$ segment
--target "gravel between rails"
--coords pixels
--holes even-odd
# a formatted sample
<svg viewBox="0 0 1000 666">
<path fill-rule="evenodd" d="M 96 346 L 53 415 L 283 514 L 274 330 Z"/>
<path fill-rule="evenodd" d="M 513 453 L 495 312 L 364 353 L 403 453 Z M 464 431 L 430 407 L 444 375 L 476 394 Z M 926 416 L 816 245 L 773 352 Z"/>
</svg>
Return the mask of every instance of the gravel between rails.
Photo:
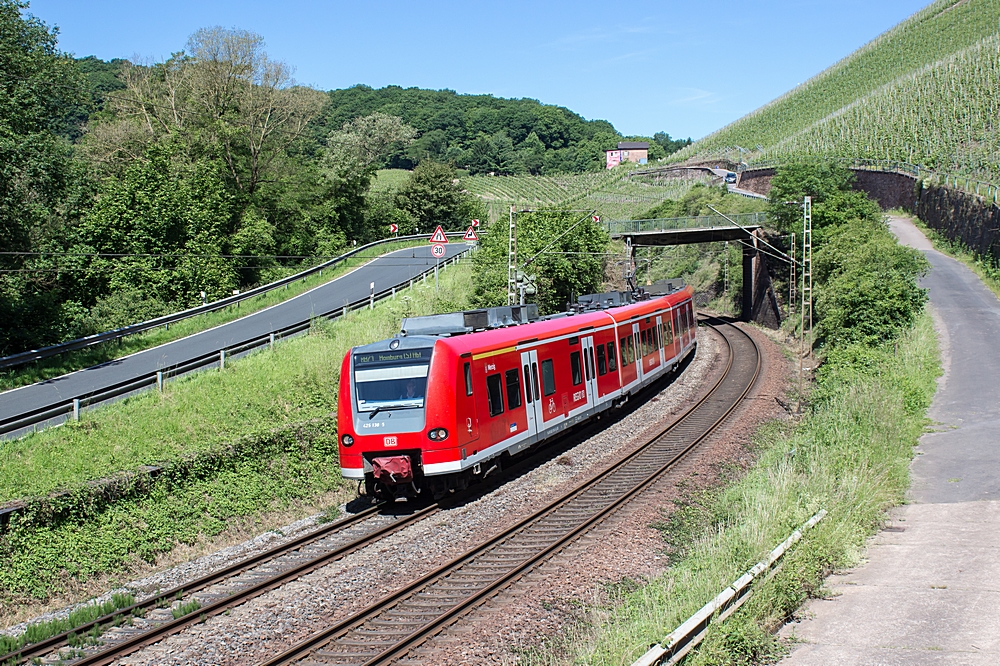
<svg viewBox="0 0 1000 666">
<path fill-rule="evenodd" d="M 604 523 L 470 615 L 418 649 L 412 657 L 399 662 L 408 666 L 419 663 L 439 665 L 490 664 L 501 666 L 524 663 L 523 654 L 541 650 L 552 663 L 571 663 L 571 656 L 560 653 L 560 645 L 573 629 L 586 631 L 589 607 L 609 602 L 608 590 L 617 585 L 639 584 L 667 570 L 663 538 L 652 525 L 665 519 L 674 506 L 673 501 L 701 488 L 711 487 L 728 478 L 732 469 L 746 470 L 755 460 L 750 448 L 752 435 L 763 422 L 790 417 L 780 403 L 786 395 L 791 368 L 780 347 L 763 332 L 753 327 L 740 325 L 757 341 L 762 353 L 761 375 L 754 390 L 727 423 L 670 473 Z"/>
<path fill-rule="evenodd" d="M 393 536 L 240 607 L 120 660 L 121 664 L 203 664 L 254 663 L 285 648 L 319 628 L 319 623 L 345 616 L 451 558 L 530 513 L 641 441 L 640 433 L 661 427 L 697 399 L 712 376 L 718 375 L 721 346 L 715 334 L 701 328 L 698 351 L 686 370 L 663 390 L 616 423 L 574 446 L 571 450 L 469 504 L 442 512 Z M 108 600 L 113 592 L 129 591 L 141 600 L 159 589 L 172 588 L 318 528 L 319 514 L 265 533 L 258 537 L 132 582 L 95 599 Z M 78 605 L 31 619 L 32 623 L 65 616 Z M 153 610 L 149 618 L 169 617 L 169 609 Z M 24 630 L 25 622 L 3 630 L 12 635 Z M 194 596 L 207 598 L 212 588 Z M 109 636 L 129 629 L 114 629 Z M 137 628 L 145 623 L 136 619 Z"/>
<path fill-rule="evenodd" d="M 664 425 L 699 397 L 710 377 L 718 374 L 721 346 L 716 334 L 699 329 L 699 349 L 686 370 L 658 394 L 608 428 L 575 445 L 571 450 L 476 500 L 435 515 L 355 553 L 232 610 L 121 659 L 119 664 L 254 664 L 281 651 L 329 623 L 348 616 L 413 579 L 428 572 L 539 508 L 628 448 L 638 445 L 642 431 Z"/>
</svg>

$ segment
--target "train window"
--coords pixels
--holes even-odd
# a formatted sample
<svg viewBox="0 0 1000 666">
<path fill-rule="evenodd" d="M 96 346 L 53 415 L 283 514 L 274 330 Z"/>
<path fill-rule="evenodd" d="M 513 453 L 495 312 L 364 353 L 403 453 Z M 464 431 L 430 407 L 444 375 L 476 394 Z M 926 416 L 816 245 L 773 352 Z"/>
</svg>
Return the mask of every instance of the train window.
<svg viewBox="0 0 1000 666">
<path fill-rule="evenodd" d="M 593 375 L 591 366 L 590 351 L 589 349 L 584 349 L 584 364 L 585 376 L 588 381 L 592 380 Z"/>
<path fill-rule="evenodd" d="M 597 374 L 596 373 L 594 358 L 594 351 L 593 347 L 591 347 L 588 354 L 590 371 L 590 377 L 596 379 Z"/>
<path fill-rule="evenodd" d="M 635 363 L 636 359 L 636 349 L 634 341 L 635 336 L 633 335 L 627 339 L 629 363 Z"/>
<path fill-rule="evenodd" d="M 572 376 L 572 382 L 574 386 L 581 384 L 583 380 L 580 355 L 580 352 L 571 352 L 570 356 Z"/>
<path fill-rule="evenodd" d="M 573 336 L 568 339 L 569 345 L 575 345 L 579 343 L 579 337 L 577 336 Z"/>
<path fill-rule="evenodd" d="M 465 383 L 466 395 L 469 396 L 473 395 L 472 374 L 471 371 L 471 363 L 467 362 L 464 365 L 464 375 Z"/>
<path fill-rule="evenodd" d="M 628 342 L 629 338 L 623 337 L 620 341 L 621 364 L 623 367 L 628 365 L 629 363 L 627 355 L 628 351 Z"/>
<path fill-rule="evenodd" d="M 508 404 L 508 409 L 513 410 L 521 406 L 520 378 L 518 369 L 514 368 L 505 372 L 505 380 Z"/>
<path fill-rule="evenodd" d="M 530 379 L 531 375 L 529 366 L 526 363 L 523 367 L 523 373 L 525 380 L 525 390 L 526 402 L 531 405 L 532 402 L 532 394 L 531 383 Z"/>
<path fill-rule="evenodd" d="M 648 329 L 643 329 L 641 333 L 641 356 L 645 356 L 650 353 L 649 334 Z"/>
<path fill-rule="evenodd" d="M 607 374 L 606 350 L 604 345 L 599 345 L 596 347 L 597 363 L 597 367 L 598 375 L 601 376 Z"/>
<path fill-rule="evenodd" d="M 608 370 L 612 372 L 617 370 L 617 358 L 615 346 L 615 342 L 612 341 L 607 343 Z"/>
<path fill-rule="evenodd" d="M 537 402 L 540 398 L 538 380 L 538 372 L 537 363 L 533 362 L 532 364 L 531 379 L 531 383 L 533 390 L 534 398 Z"/>
<path fill-rule="evenodd" d="M 543 392 L 546 397 L 554 394 L 556 390 L 553 363 L 552 359 L 542 360 L 542 374 Z"/>
<path fill-rule="evenodd" d="M 669 318 L 664 324 L 664 330 L 665 344 L 670 346 L 673 342 L 672 322 Z"/>
<path fill-rule="evenodd" d="M 487 376 L 487 386 L 490 416 L 493 417 L 503 413 L 504 411 L 501 374 L 497 373 Z"/>
<path fill-rule="evenodd" d="M 658 323 L 657 325 L 653 327 L 652 332 L 654 340 L 654 349 L 659 350 L 662 346 L 662 338 L 660 334 L 660 328 Z"/>
</svg>

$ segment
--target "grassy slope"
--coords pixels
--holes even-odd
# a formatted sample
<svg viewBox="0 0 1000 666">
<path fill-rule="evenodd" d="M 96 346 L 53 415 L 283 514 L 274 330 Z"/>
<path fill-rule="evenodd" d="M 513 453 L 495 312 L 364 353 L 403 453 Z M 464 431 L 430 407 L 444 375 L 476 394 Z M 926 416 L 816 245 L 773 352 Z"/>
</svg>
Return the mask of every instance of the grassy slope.
<svg viewBox="0 0 1000 666">
<path fill-rule="evenodd" d="M 828 570 L 857 562 L 865 540 L 882 519 L 884 508 L 901 502 L 908 483 L 908 466 L 940 370 L 931 316 L 925 313 L 914 328 L 901 338 L 897 356 L 891 347 L 868 353 L 869 369 L 864 373 L 842 363 L 821 381 L 816 410 L 796 426 L 777 423 L 758 434 L 759 460 L 744 478 L 673 513 L 664 528 L 668 543 L 678 548 L 679 561 L 665 574 L 640 588 L 622 592 L 611 607 L 596 610 L 597 623 L 563 646 L 579 663 L 616 665 L 631 662 L 727 586 L 821 507 L 830 512 L 824 521 L 793 550 L 774 579 L 758 587 L 750 601 L 723 625 L 712 625 L 705 643 L 685 664 L 761 663 L 781 651 L 770 634 L 810 593 L 818 591 Z M 533 654 L 530 663 L 556 663 L 562 659 L 550 653 Z M 691 544 L 689 534 L 704 535 Z"/>
<path fill-rule="evenodd" d="M 817 124 L 825 130 L 825 149 L 845 148 L 834 126 L 820 125 L 827 119 L 883 88 L 897 86 L 923 68 L 944 60 L 996 34 L 1000 0 L 939 0 L 792 91 L 674 155 L 671 159 L 680 160 L 738 145 L 751 149 L 761 146 L 768 151 L 795 134 L 808 135 Z M 909 141 L 898 121 L 899 108 L 876 107 L 856 120 L 885 126 L 881 133 L 895 133 L 886 146 L 875 146 L 861 157 L 911 159 Z M 937 126 L 929 128 L 931 135 L 962 120 L 954 105 L 959 103 L 951 95 L 921 97 L 923 105 L 933 108 L 928 118 L 938 117 Z M 907 117 L 921 109 L 916 100 L 901 94 L 900 101 Z M 975 164 L 967 165 L 953 150 L 951 168 L 967 170 L 976 168 Z M 973 68 L 997 54 L 987 50 L 969 66 Z M 948 76 L 943 84 L 931 87 L 943 93 L 956 80 Z M 882 91 L 871 100 L 883 100 L 887 91 Z M 911 158 L 916 161 L 924 156 L 918 149 Z M 994 85 L 988 96 L 995 98 L 999 93 Z M 942 156 L 942 168 L 947 166 L 947 156 Z M 907 147 L 905 151 L 894 145 L 900 142 Z M 881 108 L 882 116 L 874 115 Z"/>
<path fill-rule="evenodd" d="M 525 208 L 556 206 L 595 210 L 604 219 L 635 219 L 645 211 L 668 199 L 679 199 L 699 180 L 672 179 L 656 184 L 631 181 L 626 178 L 627 166 L 610 171 L 560 176 L 471 176 L 462 179 L 462 185 L 468 191 L 478 196 L 491 207 L 492 220 L 504 213 L 510 205 Z"/>
<path fill-rule="evenodd" d="M 41 381 L 148 349 L 203 331 L 269 307 L 299 295 L 352 270 L 378 256 L 399 249 L 423 244 L 423 242 L 403 241 L 379 246 L 361 252 L 330 270 L 324 271 L 322 276 L 317 274 L 290 285 L 285 289 L 271 291 L 243 302 L 238 307 L 232 306 L 186 319 L 173 325 L 169 329 L 159 328 L 125 338 L 120 341 L 98 345 L 87 349 L 61 355 L 7 371 L 0 371 L 0 391 Z"/>
<path fill-rule="evenodd" d="M 0 540 L 0 627 L 30 616 L 40 602 L 68 603 L 123 582 L 181 544 L 212 550 L 211 539 L 228 530 L 245 539 L 255 535 L 276 515 L 279 525 L 318 510 L 317 504 L 338 506 L 354 488 L 341 479 L 337 465 L 335 409 L 340 363 L 348 346 L 389 337 L 398 331 L 400 317 L 463 308 L 467 303 L 470 270 L 464 263 L 442 272 L 438 293 L 430 280 L 369 311 L 353 312 L 346 319 L 318 324 L 310 335 L 284 341 L 272 351 L 263 351 L 232 363 L 224 372 L 204 372 L 168 384 L 164 394 L 147 393 L 86 415 L 78 425 L 51 430 L 7 445 L 0 453 L 0 498 L 35 496 L 61 487 L 70 490 L 69 496 L 31 502 L 27 513 L 16 516 Z M 140 475 L 119 499 L 108 501 L 88 486 L 88 480 L 162 460 L 173 463 L 168 472 L 153 479 Z"/>
<path fill-rule="evenodd" d="M 435 294 L 432 281 L 415 287 L 412 294 L 402 291 L 395 300 L 382 302 L 374 311 L 359 311 L 322 327 L 326 334 L 296 338 L 279 344 L 274 352 L 262 352 L 228 365 L 225 372 L 203 372 L 167 383 L 164 393 L 149 392 L 83 415 L 80 421 L 5 444 L 0 451 L 0 502 L 44 494 L 59 488 L 72 488 L 95 478 L 203 451 L 245 436 L 259 434 L 287 424 L 327 417 L 335 409 L 340 363 L 348 347 L 392 336 L 398 331 L 400 317 L 462 307 L 468 272 L 465 263 L 443 272 L 441 294 Z"/>
</svg>

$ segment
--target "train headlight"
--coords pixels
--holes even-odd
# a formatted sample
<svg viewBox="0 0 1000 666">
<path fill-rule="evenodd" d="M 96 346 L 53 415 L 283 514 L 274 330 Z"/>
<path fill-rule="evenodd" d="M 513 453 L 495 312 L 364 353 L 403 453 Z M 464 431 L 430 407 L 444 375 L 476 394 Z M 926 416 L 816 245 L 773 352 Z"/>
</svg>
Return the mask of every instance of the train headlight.
<svg viewBox="0 0 1000 666">
<path fill-rule="evenodd" d="M 438 429 L 433 429 L 428 432 L 429 438 L 434 441 L 442 441 L 448 437 L 448 431 L 443 428 L 436 428 Z"/>
<path fill-rule="evenodd" d="M 342 443 L 345 447 L 349 447 L 353 445 L 354 439 L 350 434 L 344 434 L 341 439 Z"/>
</svg>

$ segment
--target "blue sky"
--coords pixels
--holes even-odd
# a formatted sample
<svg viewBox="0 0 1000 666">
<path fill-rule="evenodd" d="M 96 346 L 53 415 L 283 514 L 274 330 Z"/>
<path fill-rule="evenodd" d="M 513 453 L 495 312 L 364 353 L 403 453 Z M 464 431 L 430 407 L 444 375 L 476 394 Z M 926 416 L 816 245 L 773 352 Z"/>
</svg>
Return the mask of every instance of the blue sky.
<svg viewBox="0 0 1000 666">
<path fill-rule="evenodd" d="M 188 1 L 32 0 L 30 12 L 60 30 L 60 48 L 79 56 L 164 58 L 184 47 L 188 36 L 200 27 L 219 25 L 253 30 L 265 38 L 270 56 L 293 65 L 297 81 L 322 89 L 343 88 L 360 82 L 377 88 L 391 84 L 534 99 L 565 106 L 586 117 L 608 119 L 622 133 L 649 135 L 663 130 L 675 137 L 702 137 L 789 90 L 925 6 L 930 0 L 754 0 L 720 2 L 664 0 L 657 2 L 550 2 L 522 0 L 507 2 L 415 2 L 287 0 L 283 2 L 250 0 Z"/>
</svg>

